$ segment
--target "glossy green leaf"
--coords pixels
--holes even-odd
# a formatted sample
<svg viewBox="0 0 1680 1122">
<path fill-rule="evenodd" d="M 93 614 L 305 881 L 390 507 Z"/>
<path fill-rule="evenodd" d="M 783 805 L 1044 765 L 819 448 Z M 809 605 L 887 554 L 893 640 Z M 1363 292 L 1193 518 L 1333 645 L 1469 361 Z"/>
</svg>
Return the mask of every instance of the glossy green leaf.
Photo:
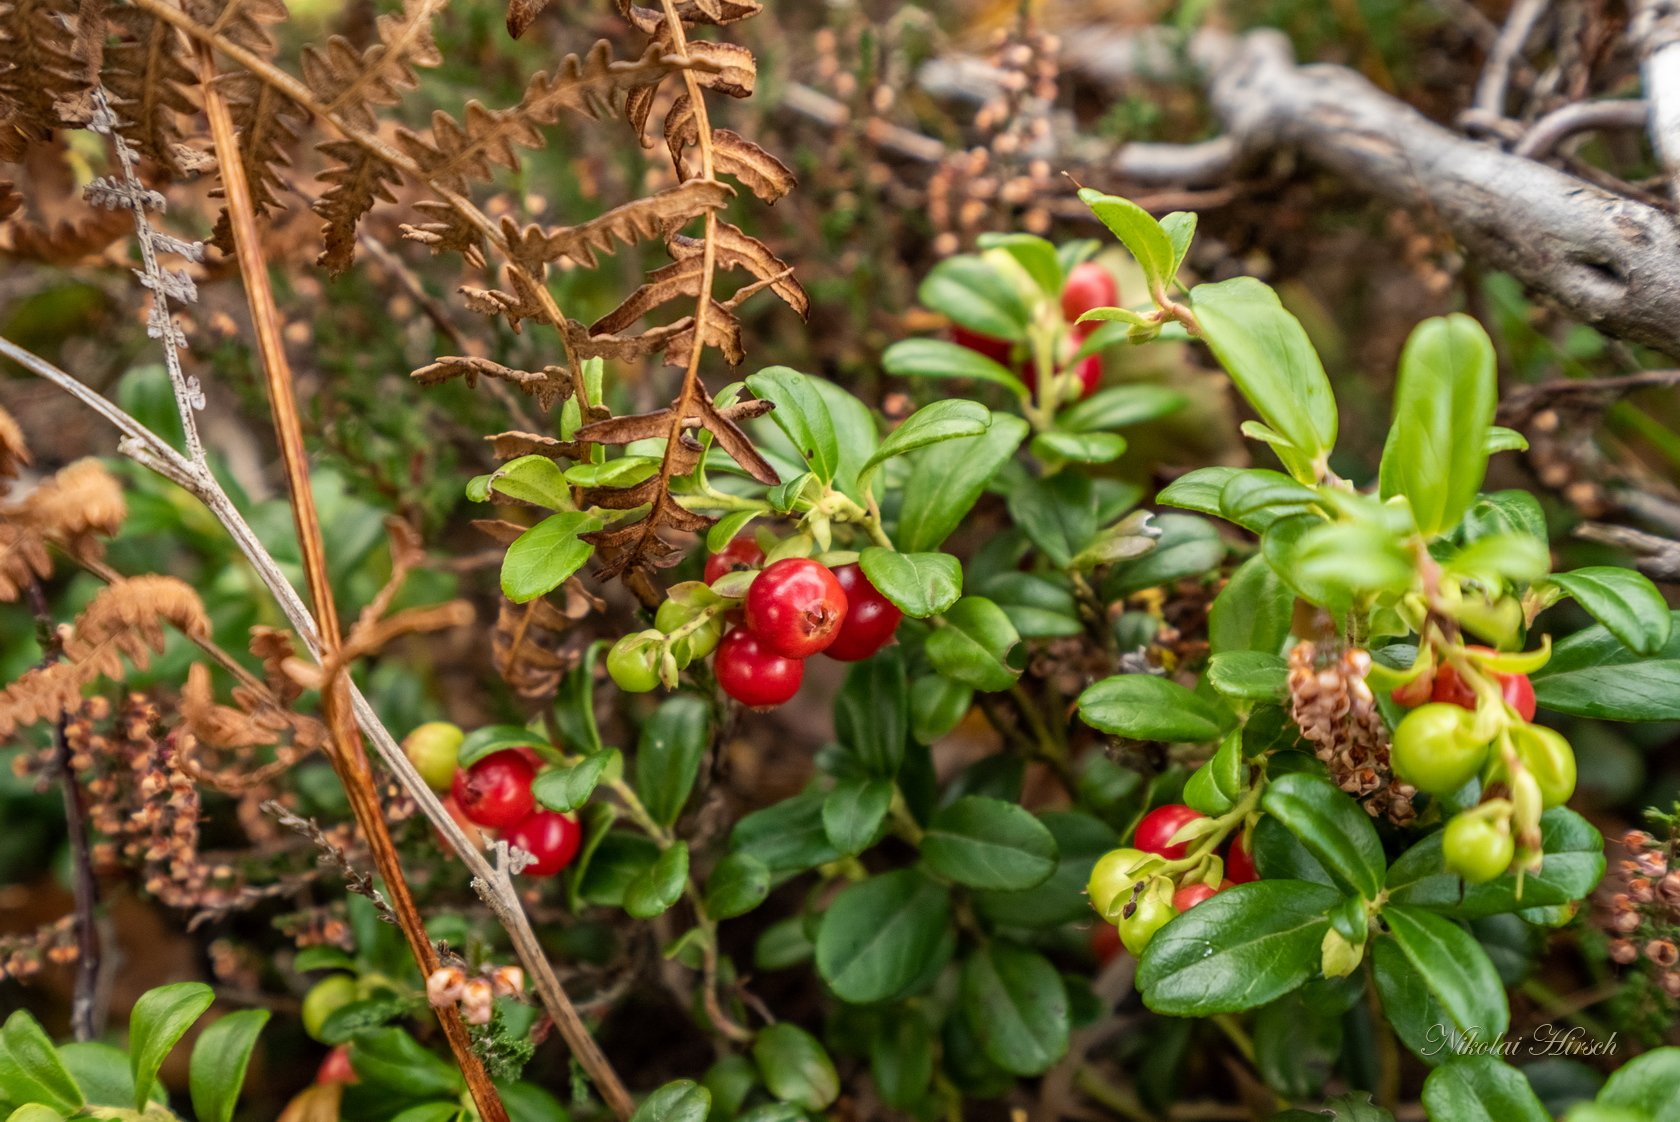
<svg viewBox="0 0 1680 1122">
<path fill-rule="evenodd" d="M 1619 1108 L 1642 1112 L 1654 1122 L 1680 1118 L 1680 1048 L 1666 1047 L 1655 1049 L 1628 1061 L 1610 1075 L 1595 1101 L 1600 1107 Z"/>
<path fill-rule="evenodd" d="M 1342 1050 L 1343 1030 L 1341 1018 L 1312 1008 L 1297 992 L 1262 1007 L 1255 1016 L 1252 1033 L 1256 1067 L 1268 1086 L 1290 1100 L 1312 1099 L 1319 1095 Z M 1318 1115 L 1317 1122 L 1323 1122 L 1325 1116 Z"/>
<path fill-rule="evenodd" d="M 1222 489 L 1219 498 L 1219 513 L 1223 518 L 1259 534 L 1281 518 L 1310 513 L 1324 504 L 1317 489 L 1303 485 L 1285 474 L 1267 469 L 1245 469 L 1231 476 Z"/>
<path fill-rule="evenodd" d="M 1542 708 L 1571 715 L 1618 721 L 1680 720 L 1680 659 L 1663 659 L 1640 662 L 1612 663 L 1534 677 L 1534 686 L 1538 703 Z"/>
<path fill-rule="evenodd" d="M 1430 1067 L 1440 1066 L 1458 1054 L 1467 1040 L 1432 994 L 1423 976 L 1412 964 L 1393 938 L 1378 938 L 1371 947 L 1372 975 L 1388 1022 L 1403 1044 Z"/>
<path fill-rule="evenodd" d="M 858 564 L 873 586 L 908 617 L 924 618 L 948 610 L 961 595 L 963 580 L 961 565 L 955 557 L 944 553 L 904 553 L 872 545 L 861 552 Z"/>
<path fill-rule="evenodd" d="M 467 768 L 487 757 L 501 751 L 520 748 L 527 748 L 552 753 L 552 748 L 543 736 L 525 727 L 516 725 L 488 725 L 473 730 L 464 737 L 458 749 L 457 760 L 460 767 Z"/>
<path fill-rule="evenodd" d="M 1490 1055 L 1459 1056 L 1436 1069 L 1425 1081 L 1422 1097 L 1429 1118 L 1441 1122 L 1551 1122 L 1549 1116 L 1521 1072 Z"/>
<path fill-rule="evenodd" d="M 552 458 L 540 455 L 530 455 L 517 458 L 503 465 L 490 475 L 488 483 L 497 492 L 509 498 L 556 510 L 573 510 L 570 487 L 561 468 Z"/>
<path fill-rule="evenodd" d="M 1034 455 L 1049 464 L 1068 462 L 1097 464 L 1111 462 L 1123 455 L 1128 446 L 1127 441 L 1117 434 L 1102 432 L 1079 433 L 1056 430 L 1050 430 L 1034 435 L 1030 446 Z"/>
<path fill-rule="evenodd" d="M 194 1045 L 189 1066 L 189 1090 L 197 1122 L 231 1122 L 257 1040 L 270 1015 L 268 1010 L 253 1009 L 236 1011 L 220 1018 L 204 1031 Z"/>
<path fill-rule="evenodd" d="M 1223 696 L 1246 701 L 1280 701 L 1288 694 L 1288 664 L 1282 656 L 1261 651 L 1235 650 L 1216 654 L 1209 662 L 1206 673 L 1209 684 Z"/>
<path fill-rule="evenodd" d="M 896 775 L 901 767 L 909 740 L 910 703 L 903 651 L 893 646 L 849 667 L 834 707 L 835 735 L 854 755 L 869 775 L 890 778 Z"/>
<path fill-rule="evenodd" d="M 943 941 L 950 922 L 950 894 L 946 888 L 913 869 L 902 869 L 872 877 L 847 887 L 834 900 L 822 918 L 816 940 L 816 965 L 821 976 L 841 999 L 853 1003 L 871 1003 L 890 999 L 919 979 Z"/>
<path fill-rule="evenodd" d="M 1208 466 L 1189 471 L 1172 482 L 1157 495 L 1157 503 L 1191 510 L 1210 515 L 1221 515 L 1220 499 L 1225 486 L 1244 469 L 1225 466 Z"/>
<path fill-rule="evenodd" d="M 1008 499 L 1010 514 L 1032 542 L 1056 568 L 1065 570 L 1095 535 L 1098 528 L 1096 501 L 1090 477 L 1074 472 L 1060 472 L 1052 476 L 1030 479 L 1011 489 Z"/>
<path fill-rule="evenodd" d="M 1288 312 L 1270 287 L 1250 277 L 1239 277 L 1213 284 L 1197 285 L 1190 293 L 1191 304 L 1203 339 L 1264 423 L 1287 443 L 1272 445 L 1291 475 L 1303 483 L 1317 483 L 1320 465 L 1335 445 L 1338 428 L 1335 399 L 1321 362 L 1300 322 Z"/>
<path fill-rule="evenodd" d="M 1087 688 L 1078 698 L 1079 715 L 1087 724 L 1104 732 L 1139 740 L 1174 742 L 1204 742 L 1216 740 L 1231 726 L 1231 713 L 1172 681 L 1146 674 L 1123 674 L 1110 677 Z"/>
<path fill-rule="evenodd" d="M 983 597 L 964 596 L 943 616 L 943 623 L 926 640 L 925 649 L 930 662 L 942 675 L 984 691 L 993 692 L 1009 688 L 1020 672 L 1008 661 L 1020 639 L 1009 619 L 997 605 Z"/>
<path fill-rule="evenodd" d="M 1192 774 L 1184 789 L 1183 802 L 1206 815 L 1213 816 L 1223 814 L 1232 809 L 1241 792 L 1245 767 L 1242 748 L 1242 731 L 1239 727 L 1227 734 L 1212 757 Z"/>
<path fill-rule="evenodd" d="M 1283 649 L 1292 625 L 1294 595 L 1271 568 L 1263 556 L 1255 555 L 1239 566 L 1211 605 L 1208 624 L 1209 649 L 1215 655 L 1239 651 L 1255 651 L 1275 655 Z"/>
<path fill-rule="evenodd" d="M 601 519 L 580 512 L 568 511 L 550 516 L 523 532 L 507 549 L 501 571 L 501 588 L 507 598 L 516 603 L 524 603 L 550 592 L 578 571 L 593 553 L 594 547 L 581 539 L 581 535 L 602 529 Z"/>
<path fill-rule="evenodd" d="M 1136 559 L 1116 564 L 1103 581 L 1102 592 L 1106 601 L 1120 599 L 1142 590 L 1205 574 L 1221 563 L 1227 551 L 1227 545 L 1215 527 L 1202 518 L 1166 512 L 1153 518 L 1151 526 L 1160 533 L 1154 549 Z"/>
<path fill-rule="evenodd" d="M 787 367 L 774 365 L 746 378 L 746 385 L 758 398 L 775 402 L 775 409 L 770 415 L 776 426 L 791 442 L 796 453 L 816 476 L 825 483 L 835 481 L 840 465 L 840 449 L 833 418 L 815 379 Z"/>
<path fill-rule="evenodd" d="M 751 854 L 762 861 L 775 873 L 797 872 L 836 860 L 841 856 L 827 838 L 822 816 L 824 797 L 821 792 L 807 792 L 748 814 L 736 822 L 731 832 L 730 843 L 733 850 Z"/>
<path fill-rule="evenodd" d="M 962 1011 L 987 1058 L 1005 1070 L 1022 1077 L 1045 1073 L 1068 1050 L 1069 1014 L 1066 990 L 1055 967 L 1039 953 L 1009 942 L 995 940 L 976 949 L 964 964 L 961 981 Z"/>
<path fill-rule="evenodd" d="M 622 766 L 616 749 L 610 749 L 584 758 L 575 764 L 543 769 L 532 784 L 532 792 L 538 802 L 549 809 L 564 813 L 575 812 L 587 804 L 603 776 L 609 768 Z"/>
<path fill-rule="evenodd" d="M 1084 630 L 1071 586 L 1065 578 L 1039 573 L 1008 571 L 989 579 L 979 591 L 1001 608 L 1023 638 L 1071 637 L 1082 634 Z"/>
<path fill-rule="evenodd" d="M 1382 888 L 1386 864 L 1382 845 L 1369 816 L 1354 800 L 1327 780 L 1303 772 L 1279 776 L 1268 782 L 1261 804 L 1263 809 L 1284 824 L 1344 888 L 1373 900 Z"/>
<path fill-rule="evenodd" d="M 701 761 L 711 740 L 712 707 L 697 694 L 683 693 L 670 698 L 661 703 L 641 729 L 635 758 L 635 784 L 638 795 L 654 820 L 664 826 L 671 826 L 681 814 L 694 785 Z"/>
<path fill-rule="evenodd" d="M 1504 987 L 1494 966 L 1474 936 L 1444 916 L 1420 909 L 1391 904 L 1382 911 L 1382 920 L 1409 963 L 1421 977 L 1435 1002 L 1444 1010 L 1455 1027 L 1482 1040 L 1497 1040 L 1509 1025 L 1509 1012 Z"/>
<path fill-rule="evenodd" d="M 967 714 L 972 706 L 974 688 L 938 674 L 928 674 L 917 678 L 911 685 L 911 733 L 918 744 L 929 745 L 952 731 Z"/>
<path fill-rule="evenodd" d="M 1105 194 L 1090 188 L 1080 188 L 1079 197 L 1126 247 L 1142 269 L 1153 291 L 1162 290 L 1172 281 L 1178 256 L 1173 240 L 1159 222 L 1136 204 L 1125 198 Z"/>
<path fill-rule="evenodd" d="M 1182 393 L 1165 386 L 1147 383 L 1137 383 L 1105 388 L 1057 414 L 1056 423 L 1058 428 L 1072 432 L 1105 432 L 1161 418 L 1183 409 L 1188 400 Z"/>
<path fill-rule="evenodd" d="M 1083 920 L 1092 914 L 1084 893 L 1093 866 L 1100 857 L 1120 843 L 1113 828 L 1092 815 L 1077 811 L 1048 811 L 1038 817 L 1055 841 L 1057 855 L 1056 868 L 1049 878 L 1032 888 L 1015 891 L 980 891 L 973 896 L 980 913 L 996 926 L 1027 928 L 1052 928 Z"/>
<path fill-rule="evenodd" d="M 719 553 L 753 521 L 760 513 L 754 510 L 739 510 L 723 515 L 708 531 L 706 537 L 706 547 L 709 553 Z"/>
<path fill-rule="evenodd" d="M 933 1076 L 934 1059 L 932 1031 L 923 1017 L 909 1009 L 901 1015 L 886 1017 L 878 1021 L 870 1041 L 869 1057 L 872 1076 L 884 1102 L 899 1110 L 911 1110 L 925 1097 Z"/>
<path fill-rule="evenodd" d="M 663 850 L 651 866 L 631 880 L 625 889 L 623 904 L 624 910 L 634 918 L 646 920 L 662 914 L 680 899 L 686 886 L 689 864 L 689 853 L 687 842 L 678 840 Z"/>
<path fill-rule="evenodd" d="M 57 1054 L 50 1039 L 28 1010 L 18 1009 L 10 1014 L 0 1030 L 0 1096 L 15 1102 L 36 1102 L 67 1115 L 73 1113 L 85 1104 L 82 1091 Z M 135 1105 L 144 1105 L 142 1097 Z"/>
<path fill-rule="evenodd" d="M 982 434 L 990 427 L 992 416 L 990 410 L 977 402 L 960 399 L 943 399 L 931 403 L 918 410 L 884 438 L 874 453 L 865 462 L 859 474 L 859 487 L 866 490 L 876 469 L 887 460 L 918 449 L 960 437 L 970 437 Z"/>
<path fill-rule="evenodd" d="M 631 1118 L 631 1122 L 705 1122 L 711 1107 L 711 1093 L 693 1080 L 681 1079 L 666 1084 L 654 1091 L 637 1107 Z"/>
<path fill-rule="evenodd" d="M 771 885 L 771 871 L 762 861 L 748 853 L 738 852 L 724 856 L 707 879 L 703 900 L 708 915 L 715 920 L 728 919 L 750 912 L 767 898 Z"/>
<path fill-rule="evenodd" d="M 1198 1016 L 1234 1012 L 1259 1006 L 1290 992 L 1318 973 L 1327 913 L 1342 897 L 1330 888 L 1302 881 L 1262 880 L 1229 888 L 1176 917 L 1157 933 L 1142 956 L 1136 980 L 1148 1008 L 1171 1016 Z"/>
<path fill-rule="evenodd" d="M 1012 281 L 978 255 L 960 255 L 948 258 L 934 266 L 918 288 L 918 299 L 924 306 L 941 313 L 970 330 L 999 339 L 1020 340 L 1024 335 L 1030 312 Z"/>
<path fill-rule="evenodd" d="M 644 455 L 627 455 L 597 463 L 593 462 L 577 463 L 565 471 L 565 478 L 569 484 L 584 487 L 601 487 L 624 488 L 633 486 L 657 475 L 661 465 L 661 457 Z"/>
<path fill-rule="evenodd" d="M 1055 840 L 1047 827 L 1019 804 L 980 796 L 965 796 L 940 809 L 931 820 L 922 839 L 922 857 L 929 869 L 942 877 L 977 889 L 1024 890 L 1045 881 L 1056 868 L 1058 854 Z"/>
<path fill-rule="evenodd" d="M 192 1025 L 212 1004 L 215 996 L 210 986 L 194 982 L 182 982 L 155 988 L 141 995 L 130 1014 L 129 1033 L 130 1064 L 135 1086 L 133 1107 L 143 1109 L 148 1099 L 159 1069 L 170 1051 Z M 8 1049 L 14 1051 L 8 1038 Z"/>
<path fill-rule="evenodd" d="M 996 471 L 1013 456 L 1030 428 L 1022 418 L 997 413 L 984 434 L 949 440 L 911 454 L 908 480 L 903 490 L 895 541 L 900 550 L 910 553 L 934 551 L 965 518 Z"/>
<path fill-rule="evenodd" d="M 1460 531 L 1465 541 L 1474 541 L 1481 538 L 1506 533 L 1523 533 L 1542 542 L 1549 540 L 1545 515 L 1537 499 L 1530 492 L 1519 490 L 1507 490 L 1479 495 L 1461 521 Z"/>
<path fill-rule="evenodd" d="M 1382 457 L 1379 481 L 1381 498 L 1406 497 L 1419 532 L 1431 537 L 1455 526 L 1474 502 L 1484 476 L 1488 455 L 1486 435 L 1493 420 L 1498 391 L 1494 347 L 1481 324 L 1466 314 L 1424 320 L 1411 334 L 1402 352 L 1395 395 L 1394 416 Z"/>
<path fill-rule="evenodd" d="M 1630 569 L 1606 566 L 1595 566 L 1552 575 L 1552 582 L 1573 598 L 1623 644 L 1637 654 L 1648 657 L 1662 650 L 1673 633 L 1672 617 L 1662 594 L 1646 576 Z"/>
<path fill-rule="evenodd" d="M 935 339 L 909 339 L 893 343 L 882 353 L 882 367 L 887 373 L 901 377 L 957 378 L 988 382 L 1003 386 L 1022 398 L 1030 393 L 1018 376 L 991 358 L 957 343 Z"/>
<path fill-rule="evenodd" d="M 889 779 L 859 777 L 840 780 L 822 803 L 822 822 L 830 844 L 842 855 L 854 856 L 873 846 L 884 835 L 887 816 L 895 789 Z"/>
<path fill-rule="evenodd" d="M 824 1111 L 839 1095 L 839 1078 L 832 1061 L 819 1041 L 804 1029 L 784 1020 L 760 1030 L 753 1044 L 752 1051 L 765 1085 L 777 1098 L 810 1111 Z"/>
</svg>

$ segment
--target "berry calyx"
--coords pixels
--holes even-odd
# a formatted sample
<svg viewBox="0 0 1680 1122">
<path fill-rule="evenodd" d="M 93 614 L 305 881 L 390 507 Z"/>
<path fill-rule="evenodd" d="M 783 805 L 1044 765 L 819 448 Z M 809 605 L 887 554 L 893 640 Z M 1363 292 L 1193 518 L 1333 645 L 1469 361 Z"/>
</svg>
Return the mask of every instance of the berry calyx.
<svg viewBox="0 0 1680 1122">
<path fill-rule="evenodd" d="M 902 618 L 901 610 L 877 590 L 856 563 L 836 567 L 833 572 L 846 597 L 847 611 L 838 633 L 824 651 L 829 657 L 842 661 L 858 661 L 872 656 L 891 640 Z"/>
<path fill-rule="evenodd" d="M 738 535 L 725 545 L 723 549 L 709 556 L 706 560 L 703 574 L 705 582 L 709 585 L 728 573 L 758 568 L 764 560 L 764 550 L 751 538 Z"/>
<path fill-rule="evenodd" d="M 1415 708 L 1399 722 L 1393 733 L 1391 760 L 1396 775 L 1422 792 L 1438 795 L 1449 794 L 1464 786 L 1486 763 L 1488 746 L 1476 738 L 1472 728 L 1473 718 L 1463 709 L 1451 704 L 1433 702 Z"/>
<path fill-rule="evenodd" d="M 1230 884 L 1235 885 L 1254 882 L 1260 879 L 1252 856 L 1239 833 L 1230 843 L 1224 859 L 1225 878 Z"/>
<path fill-rule="evenodd" d="M 457 754 L 464 737 L 464 731 L 454 724 L 439 721 L 425 723 L 412 730 L 402 743 L 405 753 L 422 778 L 433 791 L 441 793 L 450 789 L 457 766 Z"/>
<path fill-rule="evenodd" d="M 348 1045 L 341 1044 L 333 1048 L 324 1059 L 317 1071 L 316 1084 L 355 1083 L 359 1081 L 351 1063 Z"/>
<path fill-rule="evenodd" d="M 311 1038 L 319 1041 L 324 1024 L 332 1013 L 354 1001 L 359 996 L 356 981 L 349 973 L 336 973 L 328 976 L 315 984 L 306 994 L 302 1003 L 301 1016 L 305 1031 Z"/>
<path fill-rule="evenodd" d="M 725 635 L 716 652 L 713 667 L 719 684 L 726 694 L 750 708 L 763 709 L 779 705 L 793 697 L 803 681 L 803 661 L 785 657 L 768 648 L 758 634 L 746 627 L 736 627 Z"/>
<path fill-rule="evenodd" d="M 1096 308 L 1117 306 L 1119 297 L 1117 285 L 1110 271 L 1095 262 L 1085 261 L 1074 267 L 1064 283 L 1061 295 L 1061 304 L 1064 320 L 1073 324 L 1084 313 Z"/>
<path fill-rule="evenodd" d="M 504 840 L 532 855 L 536 860 L 522 869 L 523 876 L 550 877 L 565 869 L 576 856 L 582 842 L 582 830 L 577 816 L 538 808 L 505 833 Z"/>
<path fill-rule="evenodd" d="M 534 804 L 531 786 L 536 772 L 530 761 L 519 750 L 509 749 L 496 752 L 457 772 L 453 781 L 452 795 L 466 817 L 479 826 L 504 830 L 516 824 L 530 814 Z"/>
<path fill-rule="evenodd" d="M 744 604 L 746 624 L 768 650 L 787 659 L 801 659 L 822 651 L 836 639 L 849 608 L 845 592 L 832 571 L 810 558 L 794 557 L 781 559 L 765 568 L 751 584 Z"/>
<path fill-rule="evenodd" d="M 1179 860 L 1187 855 L 1188 843 L 1171 844 L 1172 837 L 1188 823 L 1207 816 L 1184 804 L 1167 804 L 1150 811 L 1140 822 L 1134 834 L 1133 845 L 1140 850 L 1158 855 L 1169 860 Z"/>
<path fill-rule="evenodd" d="M 1496 878 L 1508 869 L 1514 857 L 1515 848 L 1508 823 L 1491 821 L 1485 817 L 1462 813 L 1449 821 L 1443 832 L 1443 854 L 1447 868 L 1471 884 L 1480 884 Z"/>
</svg>

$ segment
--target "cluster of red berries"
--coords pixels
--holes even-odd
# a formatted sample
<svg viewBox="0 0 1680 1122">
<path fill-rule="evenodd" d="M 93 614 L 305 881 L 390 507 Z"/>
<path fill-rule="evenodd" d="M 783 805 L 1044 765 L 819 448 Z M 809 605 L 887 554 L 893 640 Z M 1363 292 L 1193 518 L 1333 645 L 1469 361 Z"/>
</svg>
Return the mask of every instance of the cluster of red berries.
<svg viewBox="0 0 1680 1122">
<path fill-rule="evenodd" d="M 1117 306 L 1118 288 L 1111 274 L 1095 262 L 1084 262 L 1074 268 L 1065 282 L 1061 296 L 1063 317 L 1071 327 L 1070 335 L 1073 349 L 1077 350 L 1099 323 L 1076 323 L 1082 314 L 1096 308 Z M 1017 344 L 954 325 L 952 332 L 953 341 L 1017 372 L 1030 390 L 1036 389 L 1038 374 L 1036 359 L 1018 351 Z M 1102 373 L 1101 356 L 1092 354 L 1079 361 L 1078 373 L 1082 397 L 1088 397 L 1097 389 Z"/>
<path fill-rule="evenodd" d="M 497 751 L 462 769 L 456 764 L 463 735 L 461 729 L 440 721 L 417 727 L 404 742 L 405 751 L 427 784 L 442 795 L 445 808 L 472 837 L 480 828 L 500 831 L 501 838 L 536 859 L 522 870 L 526 876 L 551 877 L 565 869 L 577 855 L 582 839 L 582 828 L 575 814 L 556 812 L 537 806 L 531 786 L 543 764 L 535 750 L 524 746 Z"/>
<path fill-rule="evenodd" d="M 1421 674 L 1411 682 L 1392 691 L 1393 700 L 1402 706 L 1415 707 L 1430 701 L 1455 705 L 1467 710 L 1476 710 L 1479 701 L 1474 691 L 1450 665 L 1443 664 L 1430 673 Z M 1504 701 L 1525 721 L 1532 721 L 1536 712 L 1536 696 L 1529 676 L 1521 673 L 1494 673 L 1494 678 L 1499 682 Z M 1485 656 L 1493 654 L 1492 648 L 1472 646 L 1465 649 L 1468 653 Z"/>
<path fill-rule="evenodd" d="M 872 656 L 892 639 L 903 613 L 874 587 L 855 562 L 831 569 L 810 558 L 793 557 L 772 562 L 754 577 L 741 606 L 741 621 L 724 634 L 715 654 L 714 669 L 719 685 L 729 696 L 752 708 L 768 708 L 790 700 L 802 685 L 805 659 L 820 652 L 840 661 L 858 661 Z M 705 576 L 708 585 L 730 572 L 756 567 L 765 558 L 760 546 L 739 537 L 706 561 Z"/>
<path fill-rule="evenodd" d="M 1232 838 L 1223 856 L 1223 877 L 1216 886 L 1203 879 L 1178 880 L 1152 871 L 1161 861 L 1180 862 L 1188 856 L 1191 842 L 1171 842 L 1189 824 L 1206 818 L 1204 814 L 1184 804 L 1166 804 L 1151 811 L 1137 824 L 1132 845 L 1109 852 L 1095 864 L 1088 889 L 1092 904 L 1107 922 L 1097 925 L 1090 943 L 1099 960 L 1106 961 L 1124 947 L 1139 955 L 1157 931 L 1171 919 L 1228 888 L 1259 879 L 1253 860 L 1240 833 Z"/>
</svg>

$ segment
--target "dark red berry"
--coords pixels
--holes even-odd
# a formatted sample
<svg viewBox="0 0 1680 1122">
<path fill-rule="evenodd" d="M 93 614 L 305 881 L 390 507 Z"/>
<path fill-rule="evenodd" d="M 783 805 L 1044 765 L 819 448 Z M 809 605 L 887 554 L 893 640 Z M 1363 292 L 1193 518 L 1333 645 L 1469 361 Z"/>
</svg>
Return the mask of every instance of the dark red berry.
<svg viewBox="0 0 1680 1122">
<path fill-rule="evenodd" d="M 479 826 L 502 829 L 515 825 L 531 813 L 534 803 L 531 787 L 536 771 L 521 752 L 511 749 L 493 753 L 466 769 L 456 771 L 451 794 L 466 817 Z"/>
<path fill-rule="evenodd" d="M 576 816 L 544 809 L 536 809 L 502 836 L 510 844 L 524 850 L 537 859 L 534 863 L 526 865 L 522 871 L 524 875 L 536 877 L 551 877 L 566 868 L 576 856 L 582 842 L 582 829 Z"/>
<path fill-rule="evenodd" d="M 1093 926 L 1090 937 L 1090 947 L 1100 967 L 1106 965 L 1122 952 L 1123 946 L 1117 928 L 1112 924 L 1100 920 Z"/>
<path fill-rule="evenodd" d="M 1231 842 L 1225 857 L 1225 877 L 1233 885 L 1249 883 L 1260 879 L 1251 854 L 1244 844 L 1242 838 L 1239 834 Z"/>
<path fill-rule="evenodd" d="M 858 661 L 870 657 L 891 640 L 902 617 L 902 612 L 876 589 L 856 563 L 841 566 L 833 570 L 836 579 L 846 596 L 847 611 L 839 632 L 824 652 L 830 657 L 842 661 Z"/>
<path fill-rule="evenodd" d="M 1006 367 L 1011 366 L 1013 344 L 1009 341 L 989 336 L 955 325 L 951 329 L 952 342 L 985 356 Z"/>
<path fill-rule="evenodd" d="M 826 649 L 838 635 L 847 613 L 847 595 L 831 570 L 812 559 L 795 557 L 782 559 L 766 567 L 752 582 L 744 602 L 746 623 L 769 651 L 790 659 L 801 659 Z"/>
<path fill-rule="evenodd" d="M 803 676 L 803 662 L 776 654 L 765 646 L 759 636 L 747 627 L 737 627 L 728 632 L 719 644 L 714 660 L 714 670 L 720 686 L 731 697 L 752 708 L 768 708 L 789 700 L 799 689 Z"/>
<path fill-rule="evenodd" d="M 1433 685 L 1432 700 L 1452 704 L 1472 710 L 1478 706 L 1475 692 L 1457 673 L 1451 665 L 1443 664 L 1436 673 Z M 1494 677 L 1499 681 L 1503 699 L 1526 721 L 1531 721 L 1535 715 L 1536 705 L 1532 684 L 1526 674 L 1505 674 L 1495 673 Z M 1470 651 L 1487 654 L 1493 652 L 1488 647 L 1469 647 Z"/>
<path fill-rule="evenodd" d="M 1512 674 L 1502 676 L 1502 691 L 1504 699 L 1525 721 L 1532 721 L 1535 715 L 1537 706 L 1534 688 L 1528 674 Z"/>
<path fill-rule="evenodd" d="M 1188 823 L 1206 816 L 1186 805 L 1180 804 L 1169 804 L 1157 808 L 1146 814 L 1137 827 L 1133 842 L 1135 848 L 1173 860 L 1182 858 L 1187 855 L 1188 843 L 1170 844 L 1171 838 Z"/>
<path fill-rule="evenodd" d="M 764 552 L 755 541 L 748 537 L 736 536 L 723 549 L 707 558 L 704 569 L 704 580 L 709 585 L 728 573 L 758 568 L 764 558 Z"/>
<path fill-rule="evenodd" d="M 1094 308 L 1118 306 L 1118 288 L 1112 275 L 1102 265 L 1088 261 L 1075 266 L 1063 286 L 1061 301 L 1064 318 L 1069 324 L 1077 321 L 1080 315 Z"/>
</svg>

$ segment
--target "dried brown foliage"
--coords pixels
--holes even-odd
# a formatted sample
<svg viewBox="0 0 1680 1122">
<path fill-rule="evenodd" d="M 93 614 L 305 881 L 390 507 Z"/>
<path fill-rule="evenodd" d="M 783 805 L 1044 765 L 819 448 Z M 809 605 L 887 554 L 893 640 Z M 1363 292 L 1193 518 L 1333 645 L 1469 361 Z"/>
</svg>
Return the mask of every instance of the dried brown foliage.
<svg viewBox="0 0 1680 1122">
<path fill-rule="evenodd" d="M 127 513 L 120 486 L 98 460 L 90 458 L 74 462 L 48 477 L 19 501 L 0 504 L 0 601 L 16 601 L 29 583 L 47 579 L 54 573 L 51 547 L 56 547 L 78 560 L 97 561 L 103 554 L 102 537 L 116 533 Z M 18 467 L 31 461 L 21 433 L 8 414 L 0 413 L 0 495 L 4 495 L 7 480 L 16 476 Z"/>
</svg>

